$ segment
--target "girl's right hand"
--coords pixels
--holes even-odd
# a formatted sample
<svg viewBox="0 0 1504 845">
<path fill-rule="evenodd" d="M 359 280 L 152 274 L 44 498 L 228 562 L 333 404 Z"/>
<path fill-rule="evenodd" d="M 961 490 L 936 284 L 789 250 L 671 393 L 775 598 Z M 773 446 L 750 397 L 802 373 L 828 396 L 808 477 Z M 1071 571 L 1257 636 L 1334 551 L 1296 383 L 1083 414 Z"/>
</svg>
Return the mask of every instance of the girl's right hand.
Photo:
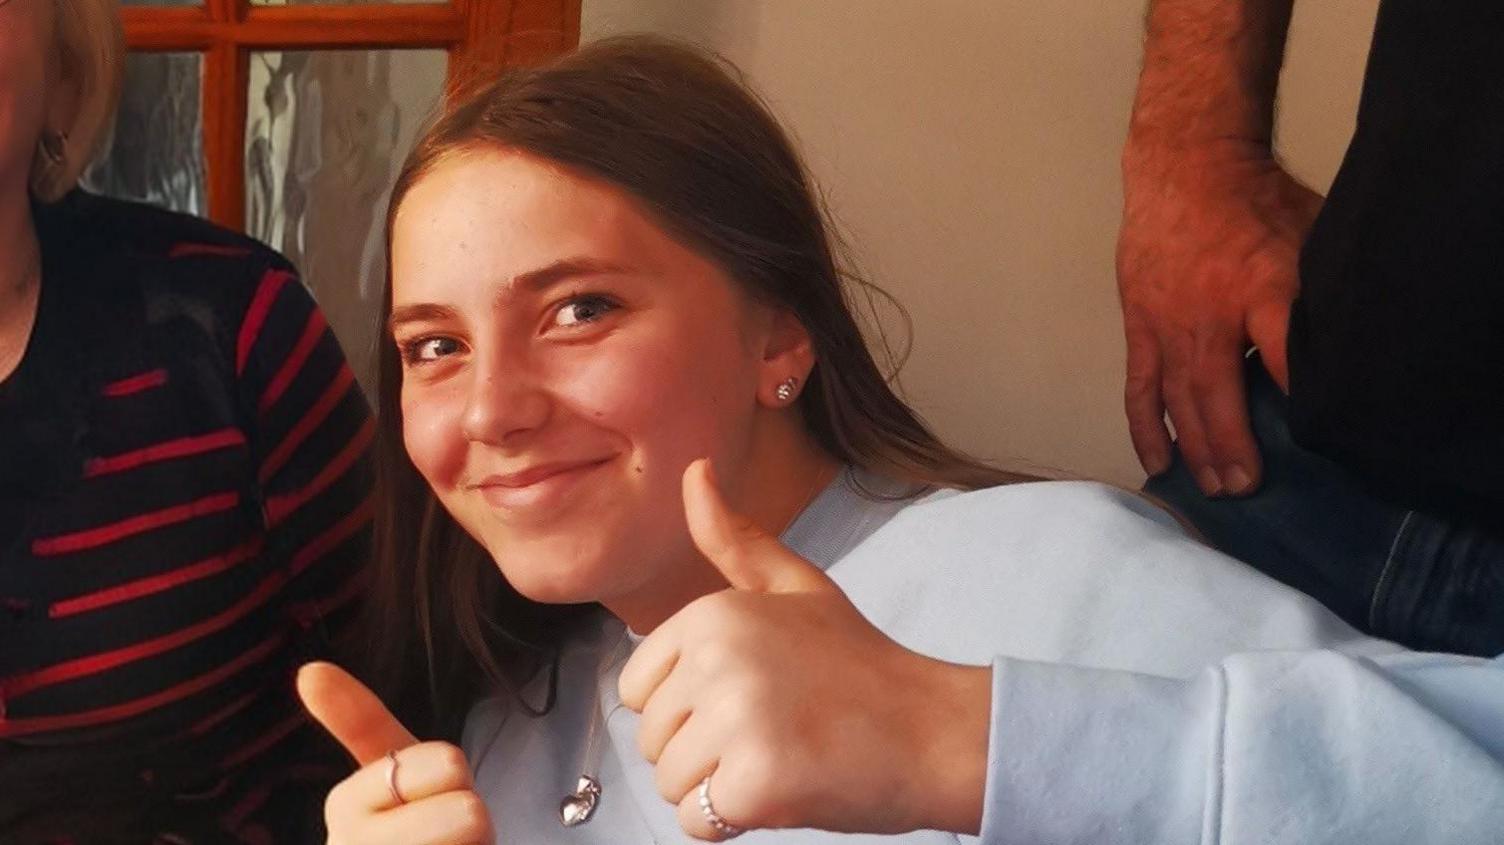
<svg viewBox="0 0 1504 845">
<path fill-rule="evenodd" d="M 304 665 L 297 675 L 297 690 L 306 708 L 354 757 L 361 768 L 332 789 L 324 805 L 329 845 L 493 845 L 495 835 L 486 807 L 474 789 L 470 768 L 460 748 L 445 742 L 418 742 L 366 686 L 335 665 L 321 662 Z"/>
</svg>

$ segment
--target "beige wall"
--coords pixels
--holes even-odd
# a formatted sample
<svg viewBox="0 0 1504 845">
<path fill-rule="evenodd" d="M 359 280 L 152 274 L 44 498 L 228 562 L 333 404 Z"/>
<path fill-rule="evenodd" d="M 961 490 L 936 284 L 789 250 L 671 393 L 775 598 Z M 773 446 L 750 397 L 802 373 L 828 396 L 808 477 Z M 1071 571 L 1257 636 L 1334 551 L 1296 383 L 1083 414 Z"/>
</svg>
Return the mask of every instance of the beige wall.
<svg viewBox="0 0 1504 845">
<path fill-rule="evenodd" d="M 1143 0 L 583 0 L 583 38 L 633 31 L 661 32 L 705 43 L 740 65 L 796 134 L 867 274 L 906 304 L 915 322 L 914 353 L 902 377 L 908 397 L 945 437 L 983 457 L 1032 463 L 1133 484 L 1142 478 L 1128 443 L 1120 402 L 1123 353 L 1112 258 L 1121 200 L 1117 160 L 1138 67 Z M 1335 171 L 1349 134 L 1377 0 L 1306 0 L 1298 3 L 1287 65 L 1279 139 L 1294 171 L 1324 191 Z"/>
</svg>

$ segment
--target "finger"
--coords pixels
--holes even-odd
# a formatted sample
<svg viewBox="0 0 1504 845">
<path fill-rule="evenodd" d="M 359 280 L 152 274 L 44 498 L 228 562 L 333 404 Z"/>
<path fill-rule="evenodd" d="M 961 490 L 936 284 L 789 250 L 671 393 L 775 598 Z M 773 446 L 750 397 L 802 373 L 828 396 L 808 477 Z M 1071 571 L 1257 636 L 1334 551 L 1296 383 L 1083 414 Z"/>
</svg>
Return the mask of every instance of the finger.
<svg viewBox="0 0 1504 845">
<path fill-rule="evenodd" d="M 828 589 L 834 586 L 820 569 L 787 548 L 749 519 L 730 510 L 720 493 L 709 460 L 701 459 L 688 466 L 683 477 L 683 495 L 689 529 L 696 546 L 735 589 L 769 593 L 808 592 Z"/>
<path fill-rule="evenodd" d="M 1200 420 L 1191 386 L 1191 356 L 1188 342 L 1172 341 L 1162 349 L 1165 367 L 1162 385 L 1164 392 L 1163 398 L 1176 433 L 1176 445 L 1202 491 L 1208 495 L 1220 495 L 1223 490 L 1222 482 L 1211 460 L 1211 452 Z"/>
<path fill-rule="evenodd" d="M 697 790 L 701 781 L 715 770 L 720 751 L 729 739 L 724 720 L 691 715 L 666 745 L 655 767 L 655 781 L 660 795 L 668 802 L 677 804 Z"/>
<path fill-rule="evenodd" d="M 1164 418 L 1165 410 L 1161 395 L 1161 362 L 1159 346 L 1148 330 L 1136 321 L 1127 324 L 1127 376 L 1125 386 L 1125 405 L 1132 444 L 1145 471 L 1151 476 L 1158 476 L 1170 467 L 1171 440 Z"/>
<path fill-rule="evenodd" d="M 335 787 L 329 797 L 331 807 L 342 813 L 355 812 L 363 814 L 390 809 L 436 795 L 473 788 L 473 778 L 468 762 L 459 747 L 443 742 L 425 742 L 396 752 L 396 767 L 385 757 L 363 767 Z"/>
<path fill-rule="evenodd" d="M 702 777 L 681 800 L 678 805 L 677 816 L 682 829 L 689 835 L 699 840 L 711 842 L 720 842 L 732 838 L 717 830 L 711 822 L 701 801 L 701 789 Z M 708 795 L 711 810 L 721 817 L 723 822 L 739 830 L 748 830 L 724 813 L 723 804 L 715 799 L 721 794 L 717 790 L 713 773 L 709 780 Z"/>
<path fill-rule="evenodd" d="M 489 813 L 480 797 L 472 790 L 457 790 L 436 795 L 377 814 L 362 825 L 362 834 L 358 841 L 365 845 L 482 845 L 493 845 L 495 834 Z"/>
<path fill-rule="evenodd" d="M 641 712 L 638 729 L 638 747 L 643 757 L 650 763 L 658 763 L 664 748 L 681 729 L 693 712 L 693 698 L 687 682 L 688 673 L 681 670 L 670 674 L 654 691 Z"/>
<path fill-rule="evenodd" d="M 1264 366 L 1283 392 L 1289 394 L 1289 380 L 1287 344 L 1292 307 L 1290 302 L 1275 301 L 1253 308 L 1249 314 L 1246 328 L 1249 336 L 1257 347 Z"/>
<path fill-rule="evenodd" d="M 1231 335 L 1199 337 L 1193 373 L 1193 399 L 1211 454 L 1210 459 L 1222 484 L 1224 493 L 1236 495 L 1248 494 L 1257 486 L 1260 470 L 1260 459 L 1249 421 L 1243 372 L 1244 346 L 1242 338 Z"/>
<path fill-rule="evenodd" d="M 650 635 L 639 644 L 623 668 L 618 679 L 618 692 L 624 706 L 637 713 L 642 713 L 658 688 L 670 675 L 678 661 L 680 650 L 677 629 L 680 616 L 676 615 L 663 623 Z"/>
<path fill-rule="evenodd" d="M 309 713 L 363 766 L 381 758 L 388 752 L 414 745 L 417 741 L 370 690 L 342 669 L 332 663 L 316 662 L 304 665 L 298 672 L 296 683 L 298 693 Z"/>
</svg>

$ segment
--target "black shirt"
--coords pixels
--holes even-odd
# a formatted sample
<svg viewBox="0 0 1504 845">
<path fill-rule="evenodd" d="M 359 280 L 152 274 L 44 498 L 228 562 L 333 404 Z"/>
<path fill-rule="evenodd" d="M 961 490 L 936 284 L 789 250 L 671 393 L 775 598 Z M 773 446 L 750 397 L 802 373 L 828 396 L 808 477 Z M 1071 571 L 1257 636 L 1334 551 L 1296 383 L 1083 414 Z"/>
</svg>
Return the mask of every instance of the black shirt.
<svg viewBox="0 0 1504 845">
<path fill-rule="evenodd" d="M 76 193 L 60 204 L 34 209 L 45 262 L 36 325 L 20 366 L 0 384 L 0 842 L 146 842 L 166 833 L 189 842 L 316 841 L 322 796 L 349 768 L 342 755 L 307 721 L 292 690 L 292 673 L 304 659 L 327 653 L 331 631 L 340 628 L 364 582 L 370 517 L 370 412 L 323 317 L 284 259 L 259 244 L 195 219 Z"/>
<path fill-rule="evenodd" d="M 1289 344 L 1293 431 L 1300 442 L 1355 470 L 1399 503 L 1494 526 L 1504 526 L 1504 4 L 1494 0 L 1385 0 L 1381 5 L 1353 140 L 1301 258 L 1302 292 L 1294 307 Z"/>
</svg>

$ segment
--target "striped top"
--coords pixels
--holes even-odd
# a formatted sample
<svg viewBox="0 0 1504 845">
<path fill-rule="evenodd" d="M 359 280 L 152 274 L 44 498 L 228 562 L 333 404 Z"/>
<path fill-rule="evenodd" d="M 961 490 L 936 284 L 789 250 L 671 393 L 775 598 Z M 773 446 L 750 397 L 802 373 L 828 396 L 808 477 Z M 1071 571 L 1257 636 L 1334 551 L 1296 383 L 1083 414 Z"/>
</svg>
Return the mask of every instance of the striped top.
<svg viewBox="0 0 1504 845">
<path fill-rule="evenodd" d="M 322 840 L 317 821 L 326 788 L 349 770 L 341 755 L 303 715 L 290 681 L 301 661 L 326 654 L 363 588 L 369 542 L 372 423 L 367 404 L 324 318 L 286 260 L 257 243 L 192 218 L 77 193 L 56 206 L 35 208 L 44 255 L 44 276 L 34 335 L 17 370 L 0 384 L 0 841 L 9 842 L 292 842 Z"/>
</svg>

